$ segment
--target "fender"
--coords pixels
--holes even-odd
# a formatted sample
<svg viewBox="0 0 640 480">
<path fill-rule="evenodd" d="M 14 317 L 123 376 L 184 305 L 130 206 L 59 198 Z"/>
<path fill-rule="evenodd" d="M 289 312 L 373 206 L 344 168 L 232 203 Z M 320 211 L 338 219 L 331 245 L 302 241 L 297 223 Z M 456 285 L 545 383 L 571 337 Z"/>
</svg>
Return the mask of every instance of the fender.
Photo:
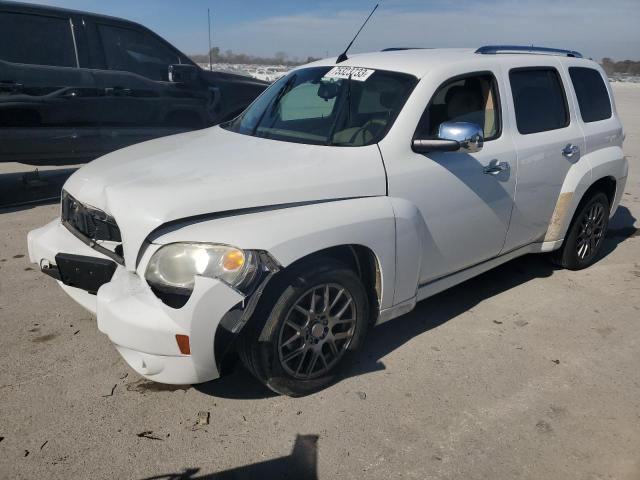
<svg viewBox="0 0 640 480">
<path fill-rule="evenodd" d="M 616 180 L 616 191 L 611 205 L 610 218 L 614 215 L 623 194 L 628 174 L 628 160 L 620 146 L 606 148 L 593 153 L 588 156 L 590 162 L 592 167 L 593 177 L 593 182 L 606 177 L 614 177 Z"/>
<path fill-rule="evenodd" d="M 394 211 L 389 197 L 379 196 L 344 200 L 328 201 L 285 208 L 268 210 L 207 220 L 182 226 L 176 224 L 174 229 L 153 240 L 154 244 L 165 244 L 177 242 L 212 242 L 232 245 L 242 249 L 266 250 L 284 268 L 300 259 L 323 249 L 346 244 L 365 246 L 373 252 L 379 265 L 382 283 L 381 310 L 393 306 L 396 277 L 396 229 Z M 144 253 L 139 269 L 145 268 L 151 252 Z"/>
<path fill-rule="evenodd" d="M 421 213 L 417 206 L 406 199 L 391 196 L 390 200 L 394 210 L 396 222 L 396 286 L 394 300 L 394 304 L 400 304 L 404 302 L 415 303 L 423 266 L 423 252 L 429 251 L 431 255 L 438 255 L 438 250 L 434 245 Z"/>
<path fill-rule="evenodd" d="M 585 155 L 569 169 L 564 181 L 542 245 L 542 251 L 550 251 L 559 247 L 563 241 L 576 210 L 585 193 L 591 185 L 602 178 L 612 176 L 616 178 L 617 185 L 615 199 L 612 203 L 610 215 L 614 214 L 616 208 L 623 190 L 628 169 L 628 163 L 619 146 L 610 146 Z"/>
</svg>

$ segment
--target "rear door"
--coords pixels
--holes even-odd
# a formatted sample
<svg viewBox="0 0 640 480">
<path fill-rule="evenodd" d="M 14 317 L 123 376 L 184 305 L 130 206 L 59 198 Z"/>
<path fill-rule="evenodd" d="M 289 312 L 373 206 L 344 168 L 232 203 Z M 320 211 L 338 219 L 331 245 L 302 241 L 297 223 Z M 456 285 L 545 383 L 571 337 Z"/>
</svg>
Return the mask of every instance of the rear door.
<svg viewBox="0 0 640 480">
<path fill-rule="evenodd" d="M 513 135 L 517 151 L 518 179 L 514 208 L 504 250 L 508 251 L 535 242 L 542 242 L 549 227 L 556 204 L 564 200 L 560 198 L 561 188 L 571 166 L 578 161 L 585 150 L 584 135 L 576 119 L 575 105 L 568 99 L 569 83 L 557 58 L 537 55 L 504 62 L 504 74 L 509 84 L 506 101 L 510 102 L 513 128 Z"/>
<path fill-rule="evenodd" d="M 156 137 L 204 127 L 206 123 L 207 108 L 212 95 L 204 82 L 189 86 L 170 82 L 168 78 L 169 65 L 192 62 L 170 45 L 147 29 L 123 22 L 111 22 L 106 19 L 98 18 L 88 21 L 88 33 L 90 37 L 97 84 L 103 96 L 101 121 L 103 144 L 106 149 L 113 150 Z"/>
<path fill-rule="evenodd" d="M 87 141 L 87 137 L 95 139 L 98 132 L 95 115 L 96 90 L 92 71 L 80 67 L 81 32 L 71 16 L 25 12 L 10 6 L 2 6 L 0 10 L 0 161 L 56 160 L 64 162 L 71 158 L 91 156 L 95 147 L 95 141 Z"/>
</svg>

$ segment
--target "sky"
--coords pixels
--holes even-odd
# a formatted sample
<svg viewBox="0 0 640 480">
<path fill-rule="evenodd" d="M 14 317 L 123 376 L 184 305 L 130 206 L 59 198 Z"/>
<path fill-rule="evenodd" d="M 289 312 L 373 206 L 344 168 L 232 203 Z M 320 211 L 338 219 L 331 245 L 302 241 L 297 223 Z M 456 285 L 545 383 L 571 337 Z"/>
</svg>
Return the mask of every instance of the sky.
<svg viewBox="0 0 640 480">
<path fill-rule="evenodd" d="M 534 0 L 455 0 L 380 0 L 380 6 L 352 49 L 352 53 L 377 50 L 388 47 L 473 47 L 489 44 L 521 44 L 565 48 L 581 51 L 586 57 L 640 60 L 640 0 Z M 374 5 L 376 1 L 354 0 L 273 0 L 38 0 L 29 3 L 47 4 L 122 17 L 141 23 L 150 28 L 187 54 L 206 53 L 208 44 L 207 33 L 207 8 L 212 11 L 213 45 L 225 50 L 262 56 L 272 56 L 277 52 L 285 52 L 292 58 L 323 57 L 337 55 L 344 49 Z"/>
</svg>

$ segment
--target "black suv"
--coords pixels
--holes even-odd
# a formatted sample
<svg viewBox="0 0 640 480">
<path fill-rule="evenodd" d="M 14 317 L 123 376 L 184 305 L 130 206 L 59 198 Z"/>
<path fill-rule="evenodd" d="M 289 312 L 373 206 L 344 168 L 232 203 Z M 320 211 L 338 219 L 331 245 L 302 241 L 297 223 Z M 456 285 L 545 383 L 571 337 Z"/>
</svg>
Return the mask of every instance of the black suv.
<svg viewBox="0 0 640 480">
<path fill-rule="evenodd" d="M 37 162 L 78 161 L 89 160 L 108 152 L 152 138 L 213 125 L 237 116 L 269 84 L 247 77 L 203 70 L 182 53 L 143 25 L 116 18 L 63 9 L 0 1 L 0 161 Z"/>
</svg>

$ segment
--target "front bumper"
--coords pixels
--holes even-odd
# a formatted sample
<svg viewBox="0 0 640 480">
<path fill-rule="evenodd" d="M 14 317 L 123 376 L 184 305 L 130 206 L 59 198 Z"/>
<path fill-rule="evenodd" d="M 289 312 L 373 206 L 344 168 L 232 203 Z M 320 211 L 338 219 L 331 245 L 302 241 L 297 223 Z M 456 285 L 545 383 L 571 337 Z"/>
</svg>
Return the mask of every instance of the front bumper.
<svg viewBox="0 0 640 480">
<path fill-rule="evenodd" d="M 220 322 L 227 312 L 244 300 L 244 295 L 220 281 L 202 277 L 196 279 L 194 291 L 185 305 L 180 310 L 169 307 L 156 297 L 144 280 L 136 273 L 118 266 L 110 282 L 101 286 L 96 295 L 59 283 L 72 298 L 97 316 L 98 329 L 109 337 L 127 363 L 142 376 L 158 382 L 176 384 L 200 383 L 220 377 L 215 359 L 214 341 Z M 69 253 L 100 258 L 107 258 L 84 244 L 66 229 L 58 219 L 41 228 L 28 233 L 29 258 L 32 262 L 41 265 L 44 260 L 54 265 L 57 253 Z M 190 355 L 181 354 L 175 335 L 188 335 L 190 342 Z"/>
<path fill-rule="evenodd" d="M 161 302 L 139 276 L 120 267 L 116 272 L 111 282 L 99 288 L 97 309 L 98 328 L 109 337 L 128 364 L 141 375 L 157 382 L 177 384 L 202 383 L 219 377 L 214 351 L 215 334 L 224 315 L 245 298 L 241 294 L 220 281 L 206 278 L 198 278 L 193 292 L 187 303 L 181 309 L 174 309 Z M 190 355 L 181 355 L 176 339 L 177 334 L 190 336 Z"/>
<path fill-rule="evenodd" d="M 55 266 L 55 258 L 58 253 L 67 253 L 109 260 L 107 257 L 92 249 L 77 238 L 64 227 L 58 218 L 43 227 L 30 231 L 27 236 L 28 250 L 30 261 L 42 267 L 44 261 Z M 95 315 L 97 309 L 97 297 L 84 290 L 68 286 L 59 281 L 58 282 L 62 289 L 81 305 Z"/>
</svg>

